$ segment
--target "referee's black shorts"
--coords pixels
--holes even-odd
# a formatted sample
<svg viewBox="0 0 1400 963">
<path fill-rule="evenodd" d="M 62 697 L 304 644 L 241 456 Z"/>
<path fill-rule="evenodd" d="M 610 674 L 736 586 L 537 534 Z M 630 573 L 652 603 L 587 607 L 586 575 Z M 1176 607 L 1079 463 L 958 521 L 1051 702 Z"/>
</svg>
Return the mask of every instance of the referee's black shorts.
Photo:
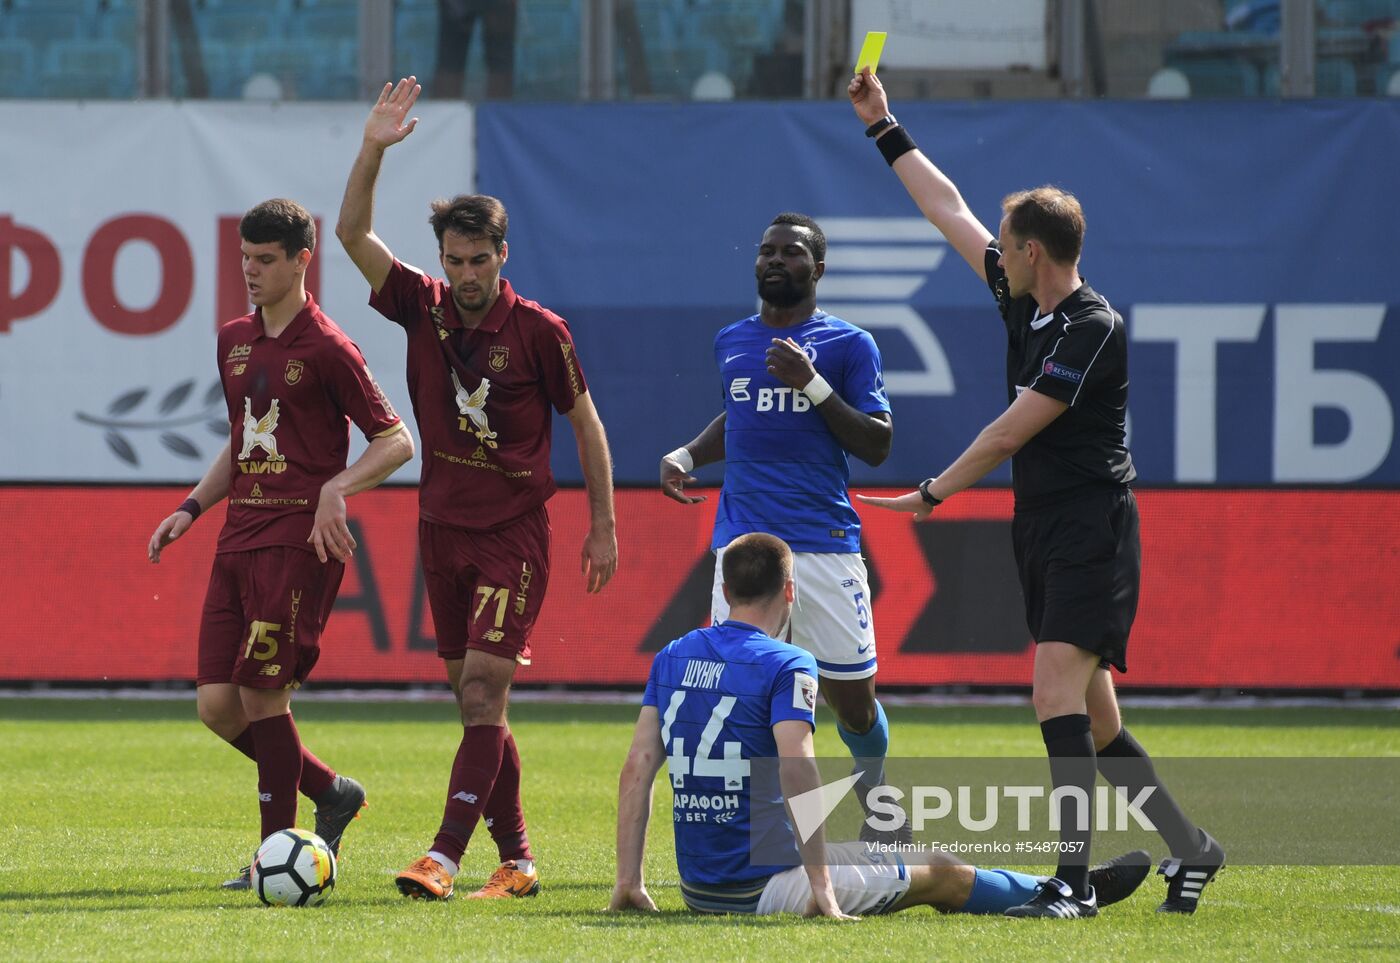
<svg viewBox="0 0 1400 963">
<path fill-rule="evenodd" d="M 1070 643 L 1099 655 L 1103 663 L 1126 673 L 1126 647 L 1138 605 L 1141 559 L 1138 511 L 1133 493 L 1127 487 L 1091 490 L 1045 507 L 1016 511 L 1013 522 L 1013 541 L 1030 633 L 1036 642 L 1053 641 Z"/>
</svg>

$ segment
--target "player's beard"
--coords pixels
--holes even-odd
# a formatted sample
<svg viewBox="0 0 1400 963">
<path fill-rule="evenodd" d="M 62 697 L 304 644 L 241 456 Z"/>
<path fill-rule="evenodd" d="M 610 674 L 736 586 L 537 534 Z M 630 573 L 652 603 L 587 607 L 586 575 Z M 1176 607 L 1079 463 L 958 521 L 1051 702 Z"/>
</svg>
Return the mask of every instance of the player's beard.
<svg viewBox="0 0 1400 963">
<path fill-rule="evenodd" d="M 453 298 L 459 310 L 465 313 L 472 313 L 482 310 L 487 304 L 490 299 L 490 292 L 483 288 L 474 300 L 468 301 L 454 288 L 453 293 Z"/>
<path fill-rule="evenodd" d="M 757 283 L 758 296 L 766 303 L 777 308 L 789 308 L 795 306 L 807 297 L 809 292 L 796 284 L 791 277 L 770 278 L 760 277 Z"/>
</svg>

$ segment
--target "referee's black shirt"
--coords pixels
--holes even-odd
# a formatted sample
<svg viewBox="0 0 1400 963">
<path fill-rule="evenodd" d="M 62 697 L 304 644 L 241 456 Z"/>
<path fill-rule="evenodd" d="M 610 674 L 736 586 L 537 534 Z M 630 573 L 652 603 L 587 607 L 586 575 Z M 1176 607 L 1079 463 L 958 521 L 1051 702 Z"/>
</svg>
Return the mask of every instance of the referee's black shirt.
<svg viewBox="0 0 1400 963">
<path fill-rule="evenodd" d="M 1072 497 L 1082 490 L 1128 485 L 1137 476 L 1124 440 L 1128 385 L 1126 332 L 1122 317 L 1085 282 L 1044 317 L 1033 297 L 1010 298 L 1005 272 L 997 264 L 1002 252 L 994 241 L 984 254 L 987 281 L 996 298 L 1008 333 L 1007 371 L 1008 405 L 1024 390 L 1034 390 L 1069 405 L 1068 409 L 1029 441 L 1012 458 L 1013 487 L 1017 509 L 1031 509 Z"/>
</svg>

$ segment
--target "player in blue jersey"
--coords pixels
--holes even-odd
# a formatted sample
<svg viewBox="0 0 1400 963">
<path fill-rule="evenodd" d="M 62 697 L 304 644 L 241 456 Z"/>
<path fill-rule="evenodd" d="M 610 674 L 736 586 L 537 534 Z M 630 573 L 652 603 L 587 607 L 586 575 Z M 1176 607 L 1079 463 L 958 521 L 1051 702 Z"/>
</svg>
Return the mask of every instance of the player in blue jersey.
<svg viewBox="0 0 1400 963">
<path fill-rule="evenodd" d="M 653 661 L 633 741 L 619 781 L 616 882 L 609 909 L 656 910 L 641 873 L 655 775 L 667 763 L 672 782 L 675 847 L 683 900 L 692 911 L 714 913 L 816 913 L 842 919 L 928 905 L 950 912 L 999 913 L 1028 899 L 1038 886 L 1037 878 L 1007 870 L 978 870 L 947 857 L 926 865 L 911 865 L 859 843 L 826 844 L 819 825 L 804 843 L 797 839 L 782 803 L 821 786 L 812 746 L 817 661 L 808 652 L 773 638 L 789 620 L 795 597 L 793 554 L 779 538 L 758 532 L 737 538 L 723 553 L 721 590 L 729 605 L 730 619 L 690 633 L 666 646 Z M 1129 896 L 1146 875 L 1146 864 L 1129 866 L 1122 858 L 1093 872 L 1102 904 Z M 751 770 L 753 759 L 779 758 L 781 787 L 756 785 Z"/>
<path fill-rule="evenodd" d="M 857 761 L 866 790 L 881 784 L 889 740 L 887 718 L 874 693 L 877 662 L 868 575 L 860 554 L 860 520 L 848 498 L 849 454 L 875 467 L 889 455 L 893 430 L 878 349 L 869 333 L 816 307 L 816 286 L 825 269 L 826 239 L 818 223 L 803 214 L 780 213 L 763 234 L 755 265 L 761 312 L 720 330 L 713 345 L 723 384 L 724 410 L 692 441 L 661 459 L 661 491 L 687 505 L 705 500 L 684 492 L 694 467 L 724 460 L 726 467 L 712 541 L 717 566 L 712 596 L 712 621 L 718 625 L 729 613 L 719 586 L 724 547 L 740 534 L 770 532 L 786 541 L 794 553 L 798 593 L 792 615 L 790 640 L 815 657 L 821 693 L 837 718 L 839 735 Z M 909 841 L 908 825 L 890 834 L 864 829 L 867 841 Z"/>
</svg>

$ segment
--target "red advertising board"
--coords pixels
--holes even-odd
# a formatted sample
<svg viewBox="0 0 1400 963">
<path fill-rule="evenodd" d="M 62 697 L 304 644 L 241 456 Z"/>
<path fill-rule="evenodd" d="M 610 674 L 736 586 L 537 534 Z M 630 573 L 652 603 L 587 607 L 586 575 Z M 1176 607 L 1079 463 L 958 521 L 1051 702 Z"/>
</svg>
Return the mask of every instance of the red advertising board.
<svg viewBox="0 0 1400 963">
<path fill-rule="evenodd" d="M 1144 569 L 1142 599 L 1122 686 L 1400 689 L 1400 491 L 1141 490 Z M 102 681 L 175 680 L 192 677 L 199 615 L 222 508 L 210 512 L 153 567 L 144 557 L 152 528 L 184 497 L 183 488 L 0 487 L 6 612 L 0 624 L 0 680 Z M 1010 546 L 1011 494 L 1005 490 L 976 490 L 951 500 L 925 525 L 885 512 L 864 511 L 866 556 L 871 567 L 881 683 L 900 686 L 1027 685 L 1033 651 L 1024 625 Z M 555 538 L 551 585 L 533 641 L 534 664 L 518 674 L 520 684 L 641 685 L 654 650 L 707 618 L 711 564 L 707 547 L 715 500 L 684 507 L 651 490 L 623 490 L 617 494 L 621 564 L 614 580 L 601 595 L 587 595 L 578 557 L 588 515 L 583 491 L 562 491 L 549 504 Z M 416 557 L 416 489 L 394 488 L 362 493 L 350 502 L 350 519 L 360 547 L 347 572 L 312 683 L 437 682 L 442 677 Z"/>
</svg>

